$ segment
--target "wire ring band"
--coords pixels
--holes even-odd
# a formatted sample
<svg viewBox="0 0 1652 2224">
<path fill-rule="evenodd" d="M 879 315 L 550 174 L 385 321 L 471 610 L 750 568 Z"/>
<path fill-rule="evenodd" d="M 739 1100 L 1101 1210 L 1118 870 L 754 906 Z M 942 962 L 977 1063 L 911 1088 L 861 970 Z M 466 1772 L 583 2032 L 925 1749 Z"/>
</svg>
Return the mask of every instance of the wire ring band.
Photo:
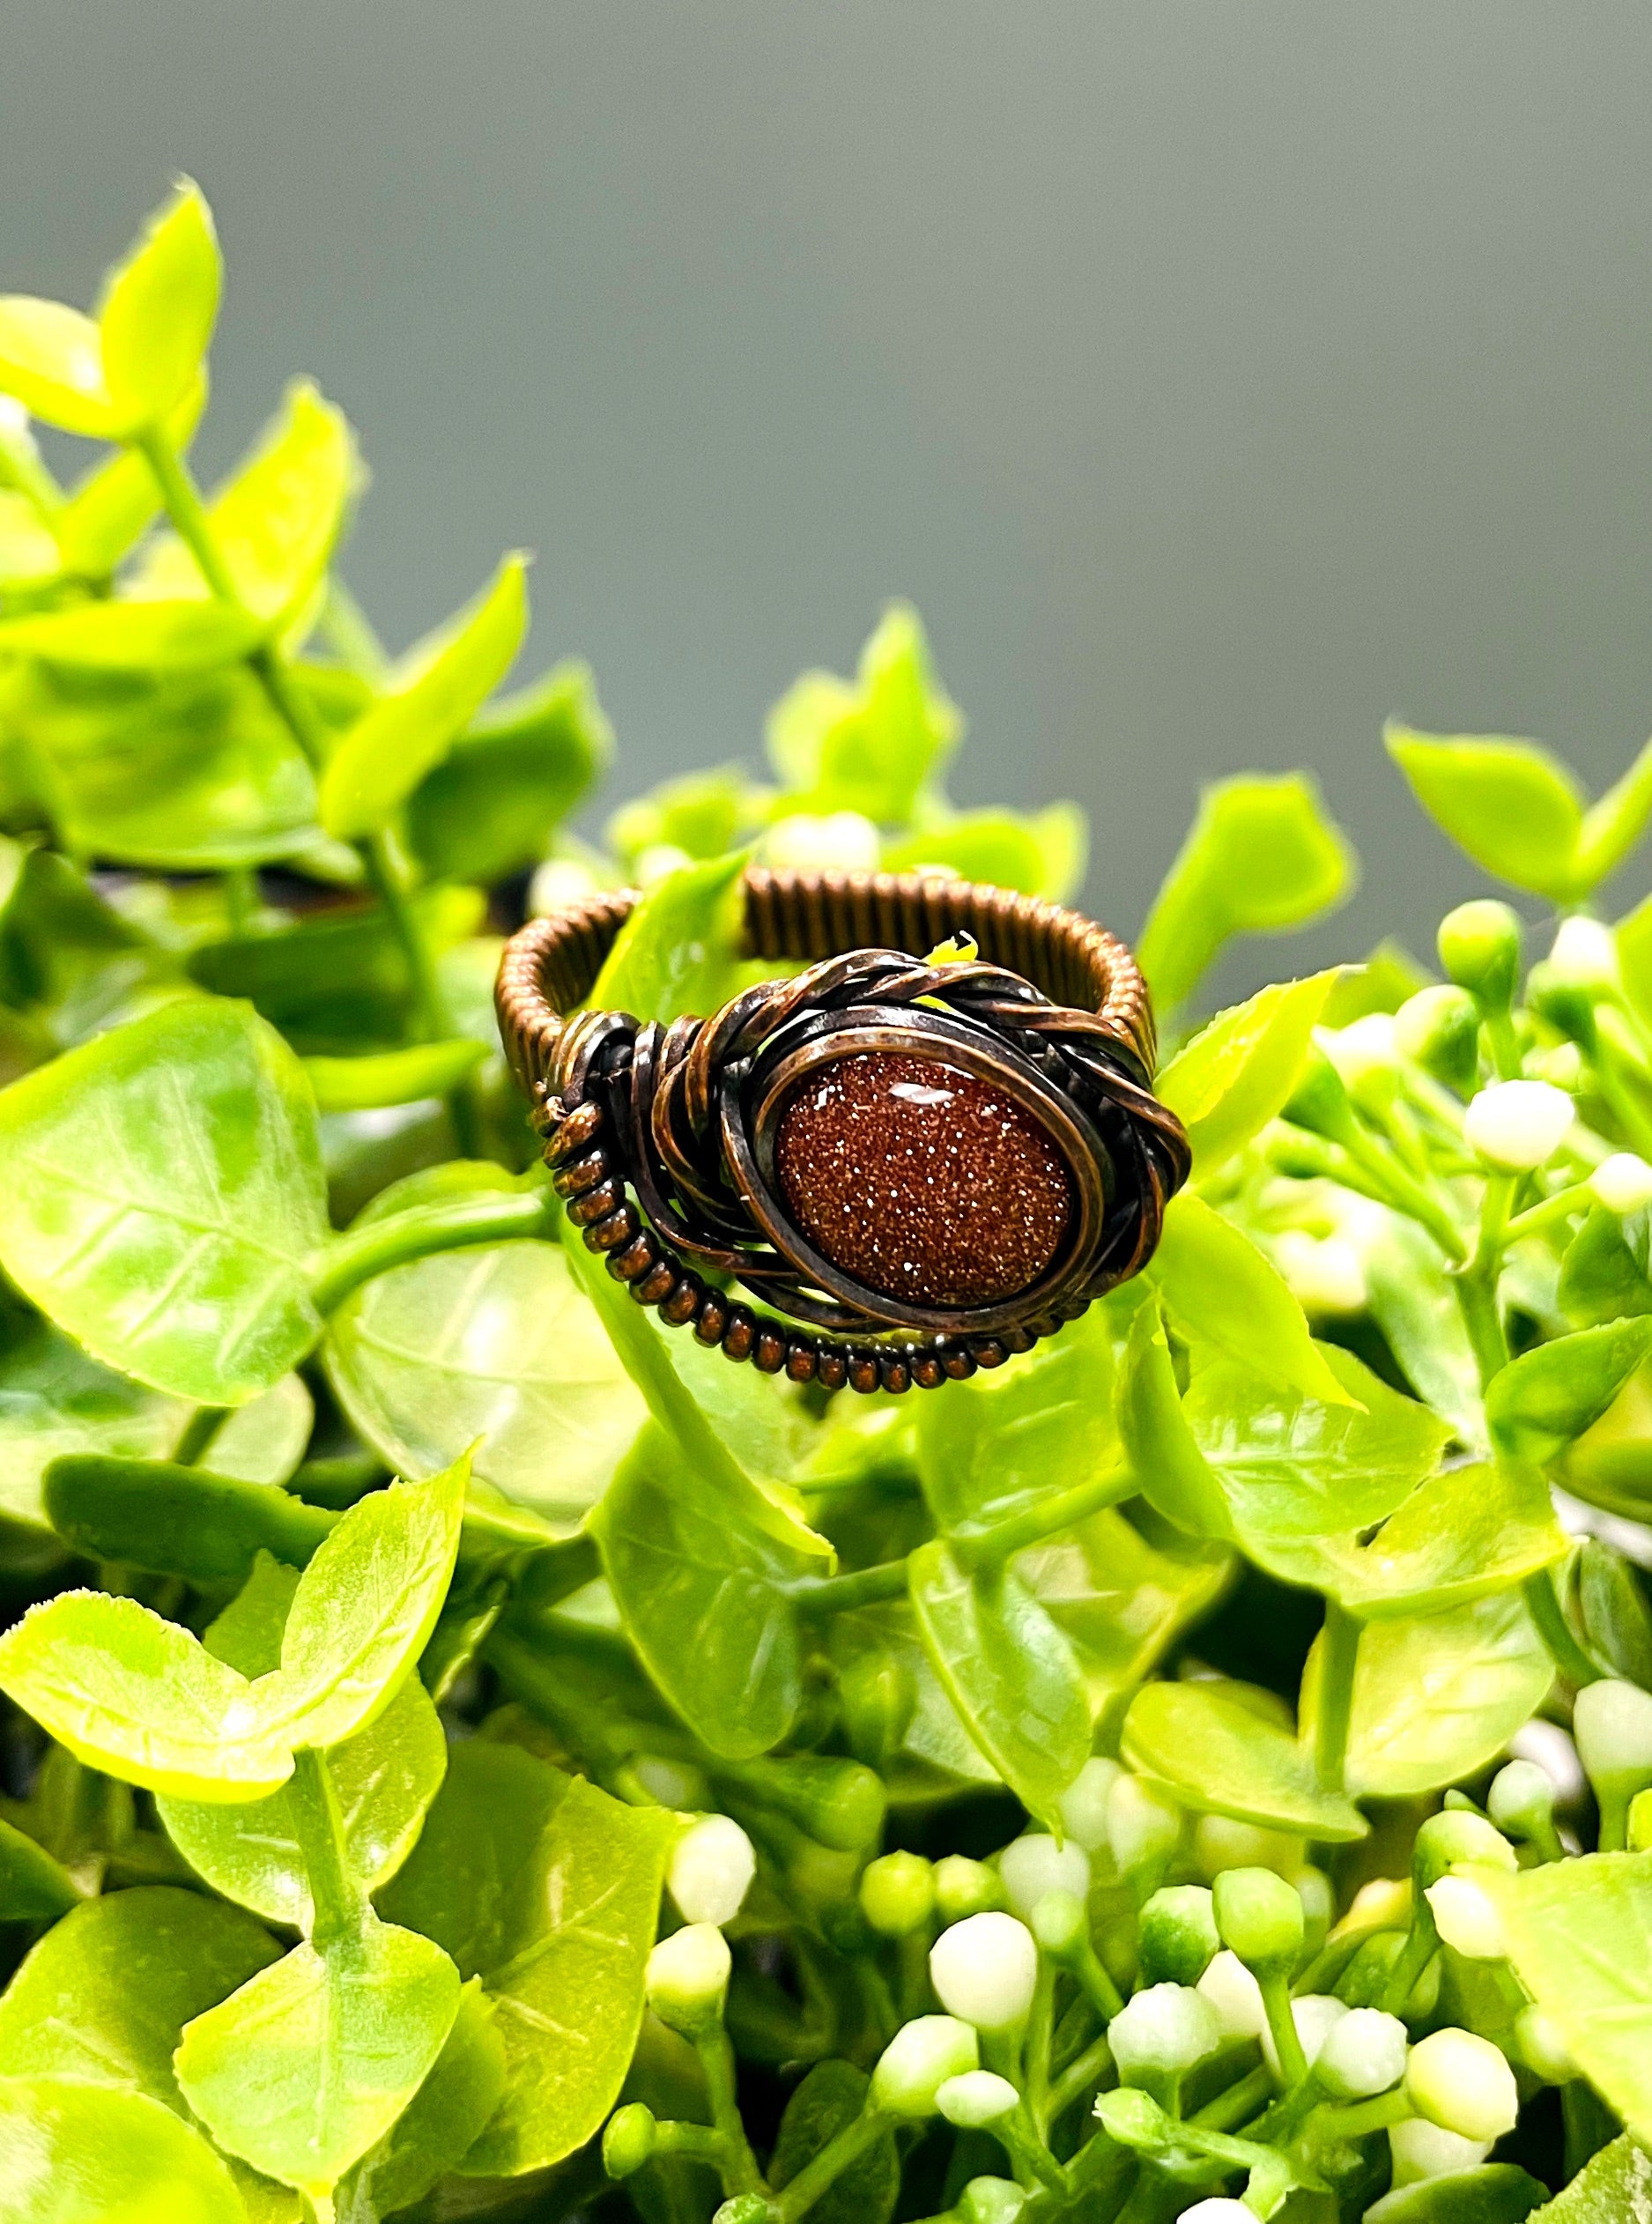
<svg viewBox="0 0 1652 2224">
<path fill-rule="evenodd" d="M 1147 1263 L 1190 1160 L 1182 1125 L 1152 1093 L 1155 1038 L 1146 984 L 1125 945 L 1079 914 L 1049 902 L 943 876 L 789 872 L 751 867 L 744 877 L 745 947 L 755 960 L 804 961 L 804 971 L 745 989 L 710 1017 L 644 1023 L 625 1012 L 580 1010 L 639 894 L 604 893 L 527 924 L 506 945 L 495 988 L 500 1032 L 570 1218 L 634 1298 L 732 1359 L 829 1389 L 900 1391 L 964 1377 L 1028 1348 Z M 974 938 L 978 958 L 932 965 L 916 956 L 958 935 Z M 779 1308 L 780 1318 L 730 1297 L 730 1278 Z"/>
</svg>

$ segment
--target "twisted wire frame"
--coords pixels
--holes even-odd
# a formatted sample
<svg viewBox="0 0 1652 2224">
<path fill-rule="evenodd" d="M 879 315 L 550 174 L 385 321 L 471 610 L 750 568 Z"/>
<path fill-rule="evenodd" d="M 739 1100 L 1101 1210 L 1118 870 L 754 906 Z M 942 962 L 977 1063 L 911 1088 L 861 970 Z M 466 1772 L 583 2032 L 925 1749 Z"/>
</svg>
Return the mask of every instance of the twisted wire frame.
<svg viewBox="0 0 1652 2224">
<path fill-rule="evenodd" d="M 1181 1123 L 1151 1094 L 1154 1033 L 1146 987 L 1130 951 L 1098 924 L 1051 902 L 937 876 L 787 872 L 751 867 L 745 877 L 745 942 L 753 958 L 811 961 L 803 973 L 745 990 L 710 1016 L 643 1024 L 625 1012 L 579 1011 L 639 895 L 605 892 L 528 924 L 506 946 L 495 990 L 501 1034 L 571 1219 L 633 1297 L 732 1359 L 831 1389 L 900 1391 L 966 1376 L 1027 1348 L 1145 1264 L 1158 1241 L 1165 1205 L 1188 1175 L 1189 1153 Z M 1076 1154 L 1085 1240 L 1050 1284 L 1004 1307 L 958 1317 L 895 1304 L 880 1318 L 875 1295 L 796 1266 L 797 1236 L 767 1206 L 748 1126 L 765 1073 L 797 1034 L 870 1019 L 941 1058 L 961 1042 L 1011 1085 L 1070 1107 L 1076 1129 L 1102 1146 Z M 932 966 L 909 955 L 965 934 L 978 945 L 976 959 Z M 736 1278 L 789 1316 L 778 1319 L 733 1300 L 711 1276 Z"/>
</svg>

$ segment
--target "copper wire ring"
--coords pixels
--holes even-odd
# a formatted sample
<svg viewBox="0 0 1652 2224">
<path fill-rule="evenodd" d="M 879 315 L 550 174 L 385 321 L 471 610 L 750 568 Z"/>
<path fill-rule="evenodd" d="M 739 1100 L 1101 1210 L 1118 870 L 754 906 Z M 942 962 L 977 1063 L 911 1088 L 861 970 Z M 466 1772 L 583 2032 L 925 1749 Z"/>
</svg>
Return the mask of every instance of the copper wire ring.
<svg viewBox="0 0 1652 2224">
<path fill-rule="evenodd" d="M 1152 1094 L 1155 1036 L 1146 986 L 1125 945 L 1083 916 L 1049 902 L 943 876 L 786 872 L 751 867 L 744 880 L 745 947 L 752 958 L 804 961 L 805 970 L 743 990 L 709 1017 L 643 1023 L 625 1012 L 580 1010 L 639 894 L 604 893 L 528 923 L 506 945 L 495 988 L 500 1030 L 571 1219 L 634 1298 L 730 1357 L 796 1380 L 866 1392 L 937 1386 L 1026 1350 L 1145 1264 L 1158 1242 L 1166 1203 L 1187 1178 L 1189 1150 L 1180 1121 Z M 785 1161 L 786 1116 L 823 1077 L 875 1084 L 915 1060 L 946 1086 L 915 1098 L 971 1107 L 1036 1173 L 1056 1166 L 1057 1234 L 1019 1286 L 952 1292 L 891 1286 L 812 1221 L 810 1171 Z M 1019 1197 L 970 1195 L 965 1227 L 1000 1225 Z M 974 939 L 978 957 L 930 965 L 920 954 L 959 934 Z M 895 1215 L 920 1248 L 926 1205 L 898 1195 Z M 732 1279 L 778 1309 L 759 1312 L 728 1294 Z M 844 1150 L 866 1147 L 844 1126 Z"/>
</svg>

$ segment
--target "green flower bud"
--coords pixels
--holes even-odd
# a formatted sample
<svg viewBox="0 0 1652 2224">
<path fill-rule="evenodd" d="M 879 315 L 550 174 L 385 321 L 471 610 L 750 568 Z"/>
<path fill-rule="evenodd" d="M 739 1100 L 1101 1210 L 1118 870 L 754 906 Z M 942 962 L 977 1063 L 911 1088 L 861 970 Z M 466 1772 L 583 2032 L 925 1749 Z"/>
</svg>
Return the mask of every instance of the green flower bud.
<svg viewBox="0 0 1652 2224">
<path fill-rule="evenodd" d="M 1489 2041 L 1463 2029 L 1448 2027 L 1428 2035 L 1412 2049 L 1405 2069 L 1405 2091 L 1417 2114 L 1466 2139 L 1493 2141 L 1513 2128 L 1518 2115 L 1518 2096 L 1515 2076 L 1500 2050 Z"/>
<path fill-rule="evenodd" d="M 1318 2083 L 1331 2098 L 1348 2102 L 1374 2096 L 1394 2087 L 1404 2073 L 1408 2042 L 1407 2028 L 1398 2018 L 1374 2008 L 1352 2009 L 1335 2021 L 1311 2061 Z"/>
<path fill-rule="evenodd" d="M 1516 2020 L 1515 2028 L 1516 2042 L 1528 2066 L 1546 2083 L 1561 2086 L 1575 2079 L 1581 2073 L 1558 2024 L 1536 2005 L 1526 2008 Z"/>
<path fill-rule="evenodd" d="M 1412 2118 L 1390 2126 L 1389 2136 L 1393 2165 L 1392 2183 L 1395 2189 L 1471 2169 L 1485 2161 L 1493 2142 L 1469 2140 L 1422 2118 Z"/>
<path fill-rule="evenodd" d="M 1513 1872 L 1518 1866 L 1514 1849 L 1494 1827 L 1470 1809 L 1449 1809 L 1427 1819 L 1418 1829 L 1413 1848 L 1413 1874 L 1417 1890 L 1423 1892 L 1457 1864 L 1471 1864 Z"/>
<path fill-rule="evenodd" d="M 721 2020 L 731 1967 L 730 1950 L 720 1929 L 707 1923 L 686 1926 L 656 1945 L 648 1958 L 645 1980 L 648 2004 L 659 2019 L 685 2037 L 694 2037 Z"/>
<path fill-rule="evenodd" d="M 859 1886 L 860 1906 L 870 1928 L 880 1935 L 892 1938 L 905 1936 L 925 1926 L 934 1911 L 936 1896 L 933 1872 L 930 1863 L 918 1854 L 899 1850 L 871 1861 L 863 1872 Z"/>
<path fill-rule="evenodd" d="M 1198 1817 L 1194 1830 L 1193 1857 L 1203 1881 L 1211 1885 L 1218 1875 L 1231 1868 L 1269 1867 L 1282 1875 L 1293 1875 L 1304 1862 L 1304 1842 L 1301 1837 L 1226 1816 L 1206 1814 Z"/>
<path fill-rule="evenodd" d="M 1171 1858 L 1181 1838 L 1183 1812 L 1174 1802 L 1137 1776 L 1122 1773 L 1113 1784 L 1108 1800 L 1108 1838 L 1115 1862 L 1121 1874 L 1127 1878 Z"/>
<path fill-rule="evenodd" d="M 778 1760 L 764 1760 L 745 1763 L 742 1772 L 742 1785 L 754 1798 L 782 1813 L 819 1845 L 836 1851 L 856 1852 L 874 1843 L 882 1833 L 887 1798 L 880 1777 L 860 1761 L 812 1754 L 802 1754 Z"/>
<path fill-rule="evenodd" d="M 1473 1091 L 1478 1077 L 1478 1009 L 1466 990 L 1448 982 L 1424 989 L 1408 999 L 1395 1016 L 1395 1042 L 1399 1052 L 1448 1088 L 1464 1097 Z"/>
<path fill-rule="evenodd" d="M 1011 2224 L 1028 2198 L 1025 2190 L 1010 2180 L 985 2175 L 969 2181 L 958 2205 L 958 2212 L 964 2224 Z"/>
<path fill-rule="evenodd" d="M 1311 1955 L 1321 1948 L 1336 1917 L 1336 1898 L 1334 1886 L 1324 1872 L 1308 1864 L 1290 1872 L 1288 1880 L 1294 1886 L 1303 1904 L 1305 1924 L 1305 1952 Z"/>
<path fill-rule="evenodd" d="M 1095 1854 L 1108 1847 L 1108 1804 L 1112 1787 L 1122 1772 L 1118 1761 L 1098 1756 L 1087 1761 L 1072 1783 L 1057 1802 L 1066 1835 L 1087 1853 Z"/>
<path fill-rule="evenodd" d="M 901 1747 L 916 1707 L 916 1680 L 910 1664 L 894 1652 L 869 1650 L 860 1654 L 838 1670 L 838 1692 L 847 1740 L 856 1760 L 875 1769 L 885 1768 Z"/>
<path fill-rule="evenodd" d="M 657 2140 L 657 2123 L 651 2110 L 642 2103 L 631 2103 L 614 2111 L 604 2131 L 602 2149 L 604 2166 L 608 2176 L 616 2180 L 626 2178 L 650 2159 Z"/>
<path fill-rule="evenodd" d="M 961 2129 L 983 2129 L 1016 2110 L 1019 2097 L 1014 2086 L 1000 2075 L 977 2068 L 950 2079 L 938 2088 L 936 2096 L 936 2108 L 946 2121 Z"/>
<path fill-rule="evenodd" d="M 1216 1879 L 1213 1889 L 1213 1913 L 1221 1940 L 1258 1977 L 1292 1973 L 1301 1953 L 1306 1929 L 1302 1902 L 1294 1887 L 1269 1869 L 1251 1868 L 1226 1871 Z"/>
<path fill-rule="evenodd" d="M 1031 2006 L 1037 1975 L 1037 1952 L 1033 1938 L 1025 1924 L 1004 1912 L 984 1912 L 944 1930 L 930 1952 L 930 1971 L 936 1993 L 951 2013 L 988 2032 L 1011 2029 L 1023 2020 Z"/>
<path fill-rule="evenodd" d="M 1074 1893 L 1058 1890 L 1046 1894 L 1032 1912 L 1031 1929 L 1040 1949 L 1062 1964 L 1070 1960 L 1089 1935 L 1085 1902 Z"/>
<path fill-rule="evenodd" d="M 1627 1806 L 1635 1794 L 1652 1784 L 1652 1695 L 1625 1681 L 1607 1678 L 1587 1686 L 1578 1693 L 1574 1709 L 1574 1733 L 1582 1765 L 1602 1810 L 1602 1845 L 1621 1844 Z"/>
<path fill-rule="evenodd" d="M 1083 1849 L 1070 1841 L 1059 1846 L 1051 1835 L 1033 1832 L 1004 1847 L 997 1863 L 1011 1910 L 1026 1921 L 1047 1894 L 1056 1891 L 1070 1892 L 1081 1899 L 1088 1894 L 1091 1865 Z"/>
<path fill-rule="evenodd" d="M 1122 2084 L 1152 2089 L 1160 2083 L 1175 2080 L 1218 2050 L 1224 2037 L 1221 2022 L 1208 2000 L 1192 1988 L 1165 1983 L 1136 1992 L 1108 2025 L 1108 2038 Z"/>
<path fill-rule="evenodd" d="M 1546 1770 L 1535 1761 L 1516 1759 L 1507 1763 L 1492 1781 L 1486 1798 L 1488 1813 L 1498 1828 L 1514 1838 L 1527 1842 L 1546 1840 L 1552 1830 L 1555 1794 L 1553 1782 Z"/>
<path fill-rule="evenodd" d="M 1141 1983 L 1149 1985 L 1167 1981 L 1196 1987 L 1221 1946 L 1215 1922 L 1211 1889 L 1189 1884 L 1159 1890 L 1149 1898 L 1141 1912 L 1139 1951 Z"/>
<path fill-rule="evenodd" d="M 933 1877 L 937 1909 L 944 1924 L 954 1924 L 970 1916 L 1002 1907 L 1004 1895 L 998 1876 L 988 1864 L 960 1855 L 944 1856 L 934 1866 Z"/>
<path fill-rule="evenodd" d="M 948 2015 L 928 2015 L 911 2020 L 896 2032 L 874 2070 L 871 2086 L 872 2104 L 886 2114 L 915 2120 L 934 2114 L 938 2090 L 945 2082 L 979 2066 L 978 2035 L 972 2026 Z"/>
<path fill-rule="evenodd" d="M 1551 962 L 1542 960 L 1530 967 L 1526 984 L 1526 1001 L 1530 1008 L 1575 1047 L 1593 1056 L 1599 1049 L 1600 1019 L 1594 991 L 1560 975 Z"/>
<path fill-rule="evenodd" d="M 1469 991 L 1485 1011 L 1507 1011 L 1512 1004 L 1520 972 L 1522 927 L 1518 916 L 1507 903 L 1484 898 L 1462 904 L 1446 916 L 1438 930 L 1437 945 L 1442 967 L 1450 980 Z"/>
<path fill-rule="evenodd" d="M 755 1872 L 755 1854 L 750 1839 L 740 1825 L 723 1814 L 711 1814 L 696 1820 L 679 1838 L 672 1852 L 668 1879 L 671 1897 L 688 1923 L 722 1925 L 738 1914 Z"/>
</svg>

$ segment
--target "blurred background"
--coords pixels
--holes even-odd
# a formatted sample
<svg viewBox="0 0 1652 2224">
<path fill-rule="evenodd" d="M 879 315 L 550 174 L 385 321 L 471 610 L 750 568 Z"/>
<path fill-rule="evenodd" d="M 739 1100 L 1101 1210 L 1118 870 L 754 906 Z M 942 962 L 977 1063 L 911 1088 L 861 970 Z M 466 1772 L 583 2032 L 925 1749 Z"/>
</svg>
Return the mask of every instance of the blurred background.
<svg viewBox="0 0 1652 2224">
<path fill-rule="evenodd" d="M 972 733 L 952 784 L 959 801 L 1079 799 L 1093 814 L 1092 903 L 1115 926 L 1135 928 L 1207 779 L 1242 767 L 1311 767 L 1365 857 L 1365 886 L 1349 911 L 1286 951 L 1250 948 L 1231 985 L 1400 932 L 1424 945 L 1434 910 L 1482 884 L 1413 807 L 1378 739 L 1387 713 L 1432 729 L 1540 735 L 1603 785 L 1652 727 L 1652 15 L 1638 4 L 1233 0 L 11 0 L 0 103 L 0 284 L 82 300 L 180 169 L 198 176 L 216 208 L 230 268 L 202 467 L 226 468 L 299 369 L 312 372 L 357 422 L 375 479 L 344 568 L 397 647 L 470 593 L 507 545 L 537 548 L 531 661 L 585 654 L 621 740 L 609 803 L 670 771 L 759 752 L 765 708 L 805 664 L 847 671 L 886 599 L 912 598 Z"/>
</svg>

